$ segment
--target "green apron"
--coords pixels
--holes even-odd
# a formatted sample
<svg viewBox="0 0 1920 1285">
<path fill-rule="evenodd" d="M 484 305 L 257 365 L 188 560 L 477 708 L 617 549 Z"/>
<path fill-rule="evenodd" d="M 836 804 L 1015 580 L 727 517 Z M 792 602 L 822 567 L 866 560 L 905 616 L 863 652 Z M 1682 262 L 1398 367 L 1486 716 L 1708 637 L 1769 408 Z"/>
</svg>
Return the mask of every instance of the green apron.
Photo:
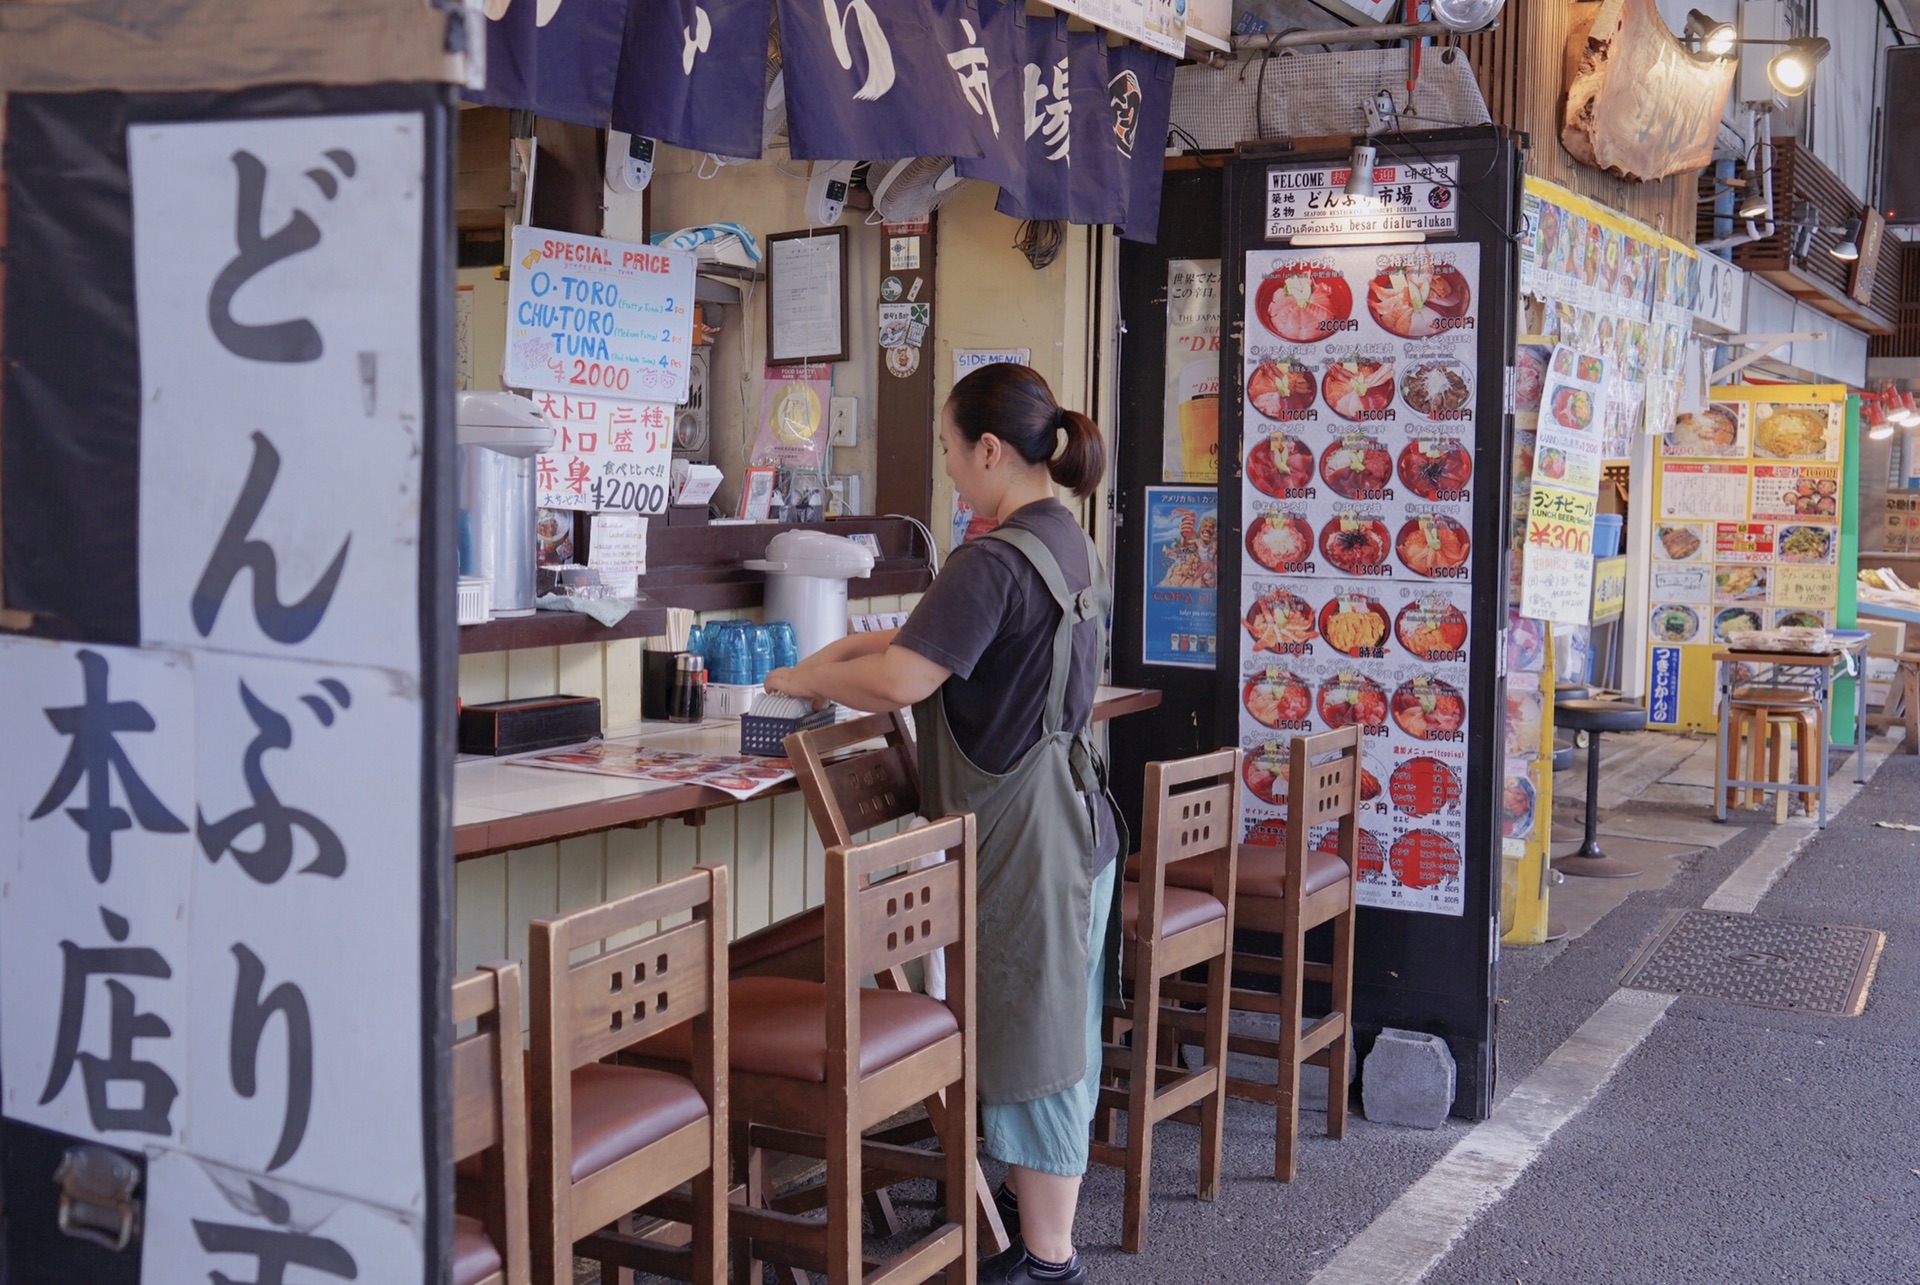
<svg viewBox="0 0 1920 1285">
<path fill-rule="evenodd" d="M 940 690 L 914 706 L 924 815 L 932 818 L 972 811 L 977 821 L 977 1068 L 980 1099 L 992 1105 L 1040 1099 L 1080 1082 L 1086 1069 L 1087 943 L 1095 838 L 1087 796 L 1105 793 L 1105 770 L 1088 729 L 1069 732 L 1062 727 L 1077 622 L 1093 618 L 1104 629 L 1111 595 L 1099 559 L 1088 541 L 1092 586 L 1078 595 L 1070 591 L 1057 561 L 1039 538 L 1027 530 L 1001 528 L 986 534 L 1017 549 L 1038 571 L 1063 615 L 1053 638 L 1051 675 L 1040 738 L 1004 775 L 987 772 L 972 762 L 953 739 Z M 1116 912 L 1110 916 L 1108 976 L 1118 982 L 1119 880 L 1114 881 Z"/>
</svg>

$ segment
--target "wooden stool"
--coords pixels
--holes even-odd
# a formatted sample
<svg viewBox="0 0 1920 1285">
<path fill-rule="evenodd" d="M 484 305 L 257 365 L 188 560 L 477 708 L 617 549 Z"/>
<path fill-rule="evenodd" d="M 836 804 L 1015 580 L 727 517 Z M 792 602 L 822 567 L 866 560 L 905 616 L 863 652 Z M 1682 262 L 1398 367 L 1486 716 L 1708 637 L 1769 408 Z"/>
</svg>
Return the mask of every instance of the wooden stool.
<svg viewBox="0 0 1920 1285">
<path fill-rule="evenodd" d="M 457 1180 L 450 1279 L 453 1285 L 529 1285 L 527 1133 L 521 1030 L 520 970 L 517 964 L 504 961 L 486 965 L 454 982 L 451 1007 L 455 1028 L 474 1021 L 474 1033 L 454 1040 L 451 1053 L 452 1157 L 456 1163 L 478 1157 L 473 1191 Z"/>
<path fill-rule="evenodd" d="M 728 1051 L 727 930 L 729 919 L 726 869 L 702 867 L 679 879 L 606 904 L 532 922 L 531 931 L 532 1009 L 533 1271 L 538 1285 L 571 1285 L 575 1250 L 601 1263 L 602 1281 L 613 1282 L 620 1267 L 711 1285 L 727 1279 L 728 1112 L 726 1066 Z M 617 1231 L 617 1220 L 691 1180 L 693 1197 L 667 1214 L 692 1225 L 690 1251 L 647 1242 Z M 661 1031 L 680 1034 L 687 1048 L 688 1075 L 601 1061 Z M 692 919 L 574 964 L 573 952 L 650 923 L 691 912 Z"/>
<path fill-rule="evenodd" d="M 1824 719 L 1818 704 L 1810 699 L 1789 705 L 1748 703 L 1736 700 L 1728 705 L 1730 765 L 1742 763 L 1743 749 L 1747 766 L 1744 775 L 1750 781 L 1787 781 L 1784 771 L 1788 736 L 1796 739 L 1798 784 L 1818 783 L 1819 758 L 1825 739 Z M 1774 790 L 1776 822 L 1784 822 L 1791 809 L 1791 792 Z M 1768 790 L 1750 787 L 1745 792 L 1745 807 L 1764 806 Z M 1727 807 L 1736 806 L 1741 790 L 1727 789 Z M 1814 796 L 1803 796 L 1804 811 L 1814 813 L 1816 804 Z"/>
<path fill-rule="evenodd" d="M 1898 724 L 1905 729 L 1900 751 L 1909 754 L 1920 754 L 1920 651 L 1901 651 L 1894 656 L 1896 672 L 1881 710 L 1868 716 L 1869 727 L 1883 728 Z"/>
<path fill-rule="evenodd" d="M 1101 1089 L 1101 1120 L 1109 1129 L 1115 1108 L 1128 1114 L 1127 1146 L 1120 1149 L 1104 1138 L 1093 1143 L 1090 1159 L 1126 1170 L 1122 1246 L 1130 1254 L 1143 1247 L 1147 1215 L 1154 1127 L 1169 1117 L 1198 1105 L 1201 1136 L 1197 1198 L 1211 1202 L 1217 1195 L 1223 1148 L 1223 1104 L 1239 808 L 1240 752 L 1228 749 L 1171 763 L 1151 763 L 1146 767 L 1142 850 L 1129 864 L 1123 898 L 1125 1000 L 1107 1014 L 1109 1037 L 1103 1067 L 1124 1080 L 1124 1086 Z M 1196 1069 L 1158 1065 L 1164 982 L 1204 965 L 1203 1064 Z M 1167 885 L 1167 870 L 1178 861 L 1190 881 L 1205 876 L 1205 889 Z M 1113 1042 L 1122 1023 L 1132 1027 L 1131 1048 Z"/>
<path fill-rule="evenodd" d="M 877 1273 L 900 1285 L 941 1275 L 956 1285 L 973 1270 L 976 1242 L 972 1173 L 975 1141 L 974 1010 L 975 822 L 968 814 L 863 845 L 830 848 L 826 854 L 825 983 L 776 976 L 742 977 L 730 983 L 729 1104 L 746 1139 L 747 1206 L 731 1208 L 731 1233 L 743 1245 L 738 1276 L 758 1282 L 757 1258 L 827 1275 L 830 1285 L 852 1285 Z M 877 1170 L 890 1182 L 903 1175 L 944 1183 L 947 1222 L 885 1263 L 869 1263 L 862 1251 L 862 1201 L 869 1175 Z M 826 1222 L 768 1206 L 759 1152 L 822 1157 L 826 1163 Z M 863 1138 L 863 1132 L 943 1090 L 948 1105 L 940 1121 L 940 1154 Z M 912 992 L 864 987 L 863 981 L 936 951 L 945 952 L 948 982 L 945 1002 Z M 687 1064 L 688 1035 L 675 1030 L 631 1053 L 649 1065 L 675 1067 Z M 945 860 L 924 868 L 901 869 L 934 855 Z"/>
<path fill-rule="evenodd" d="M 1353 953 L 1358 854 L 1358 785 L 1362 768 L 1358 726 L 1293 739 L 1289 751 L 1288 821 L 1284 849 L 1243 843 L 1237 859 L 1234 927 L 1279 935 L 1283 944 L 1278 958 L 1237 947 L 1233 956 L 1234 972 L 1279 978 L 1278 993 L 1236 987 L 1229 993 L 1232 1010 L 1278 1015 L 1278 1039 L 1235 1034 L 1228 1037 L 1228 1051 L 1277 1061 L 1275 1083 L 1227 1077 L 1228 1096 L 1276 1104 L 1275 1178 L 1286 1183 L 1295 1177 L 1300 1066 L 1309 1063 L 1328 1067 L 1327 1136 L 1344 1138 L 1348 1095 L 1346 1077 L 1352 1039 Z M 1326 962 L 1307 962 L 1304 946 L 1307 931 L 1329 921 L 1333 924 L 1332 953 Z M 1211 875 L 1206 863 L 1183 862 L 1168 868 L 1169 885 L 1207 888 Z M 1310 1020 L 1304 1016 L 1304 981 L 1310 978 L 1331 986 L 1330 1012 Z M 1339 822 L 1334 852 L 1311 851 L 1309 834 L 1316 826 Z M 1187 1002 L 1205 1002 L 1205 989 L 1197 984 L 1168 982 L 1162 995 Z M 1194 1031 L 1205 1018 L 1189 1012 L 1173 1018 L 1181 1030 Z"/>
</svg>

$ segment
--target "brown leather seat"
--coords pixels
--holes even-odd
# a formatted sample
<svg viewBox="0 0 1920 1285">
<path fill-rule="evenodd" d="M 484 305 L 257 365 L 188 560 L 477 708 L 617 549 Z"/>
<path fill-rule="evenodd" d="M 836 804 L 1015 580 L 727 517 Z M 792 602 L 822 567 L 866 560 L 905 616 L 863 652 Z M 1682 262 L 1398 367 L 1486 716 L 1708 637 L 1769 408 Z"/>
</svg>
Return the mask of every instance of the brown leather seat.
<svg viewBox="0 0 1920 1285">
<path fill-rule="evenodd" d="M 571 1178 L 576 1182 L 708 1115 L 704 1100 L 691 1082 L 668 1072 L 632 1066 L 592 1064 L 575 1069 L 572 1079 L 573 1120 Z M 676 1031 L 687 1032 L 690 1050 L 690 1024 L 682 1024 Z"/>
<path fill-rule="evenodd" d="M 730 1066 L 736 1071 L 825 1084 L 827 1072 L 826 991 L 822 984 L 781 977 L 742 977 L 732 982 L 729 992 Z M 859 991 L 861 1041 L 860 1074 L 865 1077 L 957 1032 L 959 1028 L 950 1008 L 936 1000 L 910 992 L 865 988 Z M 635 1047 L 638 1057 L 679 1064 L 690 1059 L 690 1039 L 682 1027 Z"/>
<path fill-rule="evenodd" d="M 1280 900 L 1284 898 L 1286 857 L 1284 848 L 1243 843 L 1240 849 L 1236 883 L 1236 896 Z M 1345 880 L 1348 876 L 1345 864 L 1336 853 L 1309 850 L 1305 857 L 1305 894 L 1309 895 Z M 1213 872 L 1207 859 L 1195 859 L 1170 865 L 1167 870 L 1167 884 L 1184 888 L 1211 889 Z"/>
<path fill-rule="evenodd" d="M 1163 890 L 1162 911 L 1162 932 L 1164 936 L 1171 936 L 1226 917 L 1225 906 L 1209 893 L 1169 886 Z M 1123 922 L 1126 941 L 1136 941 L 1139 912 L 1139 884 L 1129 881 L 1123 885 Z M 1200 862 L 1210 862 L 1211 858 L 1200 858 Z"/>
<path fill-rule="evenodd" d="M 479 1219 L 456 1215 L 453 1221 L 453 1236 L 451 1274 L 452 1285 L 474 1285 L 500 1271 L 503 1265 L 501 1254 L 487 1234 L 484 1225 Z"/>
</svg>

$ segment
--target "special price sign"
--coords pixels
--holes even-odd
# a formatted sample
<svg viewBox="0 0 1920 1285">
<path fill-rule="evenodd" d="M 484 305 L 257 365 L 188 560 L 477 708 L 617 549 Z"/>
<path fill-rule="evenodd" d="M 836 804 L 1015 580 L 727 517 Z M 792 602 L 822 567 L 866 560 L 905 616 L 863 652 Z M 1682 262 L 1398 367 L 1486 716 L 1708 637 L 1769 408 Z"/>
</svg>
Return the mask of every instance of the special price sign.
<svg viewBox="0 0 1920 1285">
<path fill-rule="evenodd" d="M 687 399 L 691 349 L 695 255 L 685 252 L 523 226 L 515 228 L 503 381 L 506 386 L 679 403 Z"/>
</svg>

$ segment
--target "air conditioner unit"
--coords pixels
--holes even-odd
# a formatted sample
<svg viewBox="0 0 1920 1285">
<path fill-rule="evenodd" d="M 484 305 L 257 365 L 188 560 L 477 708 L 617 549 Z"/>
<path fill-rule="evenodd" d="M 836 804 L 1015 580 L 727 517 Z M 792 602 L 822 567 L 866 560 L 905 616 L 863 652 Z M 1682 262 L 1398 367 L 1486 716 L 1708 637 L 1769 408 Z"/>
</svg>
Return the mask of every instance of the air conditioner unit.
<svg viewBox="0 0 1920 1285">
<path fill-rule="evenodd" d="M 688 401 L 674 409 L 672 453 L 674 458 L 698 462 L 711 462 L 709 393 L 710 377 L 710 353 L 700 348 L 695 348 L 690 358 Z"/>
</svg>

